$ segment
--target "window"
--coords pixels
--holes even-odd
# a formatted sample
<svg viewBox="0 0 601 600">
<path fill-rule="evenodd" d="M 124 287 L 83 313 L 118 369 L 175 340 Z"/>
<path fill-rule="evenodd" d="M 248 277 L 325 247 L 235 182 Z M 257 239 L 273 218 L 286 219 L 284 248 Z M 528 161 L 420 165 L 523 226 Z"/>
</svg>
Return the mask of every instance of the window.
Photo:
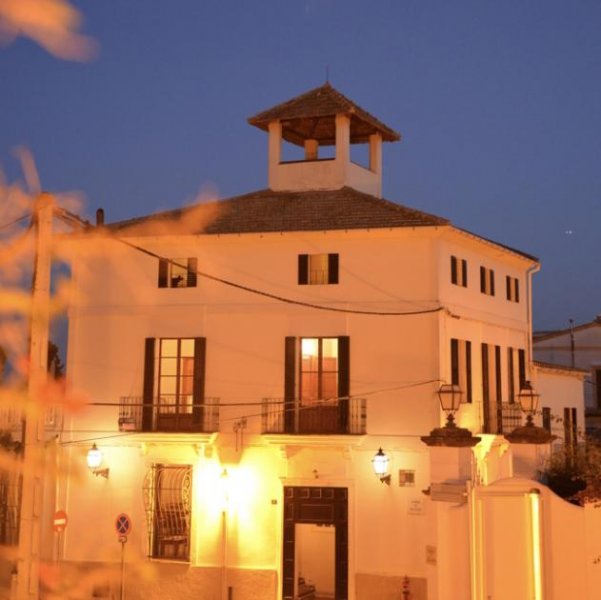
<svg viewBox="0 0 601 600">
<path fill-rule="evenodd" d="M 302 254 L 298 256 L 298 284 L 303 285 L 338 284 L 339 280 L 339 254 Z"/>
<path fill-rule="evenodd" d="M 518 402 L 518 394 L 523 385 L 526 380 L 525 365 L 525 351 L 522 349 L 518 349 L 509 347 L 507 350 L 508 403 L 514 403 Z"/>
<path fill-rule="evenodd" d="M 593 368 L 593 377 L 594 399 L 595 397 L 594 406 L 595 409 L 601 409 L 601 368 Z"/>
<path fill-rule="evenodd" d="M 349 406 L 349 337 L 338 337 L 286 338 L 285 371 L 285 428 L 287 432 L 310 433 L 347 433 Z"/>
<path fill-rule="evenodd" d="M 172 259 L 159 259 L 158 284 L 158 288 L 175 288 L 196 287 L 197 283 L 197 258 L 174 258 Z"/>
<path fill-rule="evenodd" d="M 468 403 L 472 403 L 472 378 L 471 355 L 471 342 L 452 338 L 451 341 L 451 384 L 458 385 L 462 392 L 461 400 Z"/>
<path fill-rule="evenodd" d="M 578 441 L 577 416 L 577 409 L 575 408 L 564 407 L 564 440 L 566 456 L 567 461 L 573 462 L 575 459 Z"/>
<path fill-rule="evenodd" d="M 551 433 L 552 425 L 551 407 L 542 407 L 542 426 L 547 432 Z"/>
<path fill-rule="evenodd" d="M 517 278 L 506 276 L 506 292 L 507 300 L 518 303 L 519 301 L 519 281 Z"/>
<path fill-rule="evenodd" d="M 202 431 L 203 421 L 205 350 L 206 344 L 205 338 L 147 338 L 145 349 L 145 361 L 142 428 L 145 431 Z"/>
<path fill-rule="evenodd" d="M 495 296 L 495 286 L 494 271 L 481 265 L 480 270 L 480 284 L 481 292 L 488 295 Z"/>
<path fill-rule="evenodd" d="M 451 256 L 451 282 L 456 285 L 467 287 L 467 261 L 464 259 L 459 259 L 455 256 Z"/>
<path fill-rule="evenodd" d="M 494 346 L 484 343 L 481 346 L 482 382 L 483 414 L 484 418 L 484 433 L 502 433 L 503 425 L 503 412 L 501 378 L 501 350 L 499 346 Z"/>
<path fill-rule="evenodd" d="M 153 558 L 188 561 L 190 556 L 191 489 L 192 485 L 192 467 L 188 465 L 177 465 L 153 464 L 145 479 L 144 486 L 144 501 L 147 519 L 149 540 L 148 539 L 149 556 Z"/>
</svg>

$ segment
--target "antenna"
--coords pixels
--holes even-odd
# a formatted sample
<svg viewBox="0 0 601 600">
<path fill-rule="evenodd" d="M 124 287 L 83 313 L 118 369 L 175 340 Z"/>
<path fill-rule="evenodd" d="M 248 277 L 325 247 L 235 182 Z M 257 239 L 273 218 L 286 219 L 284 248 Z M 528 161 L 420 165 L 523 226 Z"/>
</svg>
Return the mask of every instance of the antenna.
<svg viewBox="0 0 601 600">
<path fill-rule="evenodd" d="M 330 84 L 329 74 L 329 70 L 330 68 L 328 63 L 326 66 L 326 83 Z"/>
</svg>

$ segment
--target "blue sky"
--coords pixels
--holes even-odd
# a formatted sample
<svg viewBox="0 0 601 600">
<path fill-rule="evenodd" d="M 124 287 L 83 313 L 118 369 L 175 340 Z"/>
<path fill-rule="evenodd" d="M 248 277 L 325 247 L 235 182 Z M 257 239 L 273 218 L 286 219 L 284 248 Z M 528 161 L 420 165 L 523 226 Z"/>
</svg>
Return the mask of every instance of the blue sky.
<svg viewBox="0 0 601 600">
<path fill-rule="evenodd" d="M 266 187 L 266 134 L 245 123 L 248 116 L 323 83 L 328 65 L 331 84 L 402 134 L 402 142 L 384 146 L 384 194 L 388 199 L 449 218 L 457 225 L 540 257 L 543 270 L 535 276 L 534 325 L 541 329 L 567 326 L 569 317 L 583 323 L 601 313 L 600 240 L 601 196 L 601 4 L 597 1 L 418 1 L 294 0 L 131 2 L 76 2 L 85 19 L 81 30 L 100 44 L 97 59 L 83 63 L 58 60 L 24 37 L 0 48 L 0 164 L 10 180 L 21 176 L 12 150 L 23 143 L 33 151 L 45 190 L 80 190 L 87 198 L 83 211 L 90 219 L 97 207 L 104 207 L 108 222 L 189 203 L 201 188 L 213 188 L 223 197 Z"/>
</svg>

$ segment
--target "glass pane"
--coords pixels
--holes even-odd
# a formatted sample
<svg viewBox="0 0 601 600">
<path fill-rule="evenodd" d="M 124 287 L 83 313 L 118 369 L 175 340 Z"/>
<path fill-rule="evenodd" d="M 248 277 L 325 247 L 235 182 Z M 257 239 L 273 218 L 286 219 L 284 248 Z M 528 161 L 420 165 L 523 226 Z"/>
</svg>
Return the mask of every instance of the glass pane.
<svg viewBox="0 0 601 600">
<path fill-rule="evenodd" d="M 194 357 L 194 339 L 190 338 L 181 339 L 180 352 L 183 357 Z"/>
<path fill-rule="evenodd" d="M 187 281 L 187 258 L 176 258 L 171 260 L 175 261 L 169 265 L 171 266 L 170 273 L 170 287 L 186 287 Z"/>
<path fill-rule="evenodd" d="M 160 353 L 161 357 L 172 357 L 177 356 L 178 339 L 161 339 L 161 351 Z"/>
<path fill-rule="evenodd" d="M 162 397 L 167 395 L 174 396 L 176 392 L 176 383 L 177 379 L 174 377 L 161 377 L 160 382 L 160 388 L 159 392 Z"/>
<path fill-rule="evenodd" d="M 180 396 L 187 395 L 192 395 L 193 391 L 193 377 L 182 377 L 180 380 Z"/>
<path fill-rule="evenodd" d="M 161 358 L 160 364 L 161 376 L 176 376 L 177 372 L 177 358 Z"/>
<path fill-rule="evenodd" d="M 308 371 L 317 371 L 318 367 L 318 360 L 319 340 L 316 338 L 303 338 L 301 341 L 301 369 L 303 372 Z"/>
<path fill-rule="evenodd" d="M 318 397 L 318 374 L 314 372 L 310 373 L 301 373 L 301 404 L 313 403 Z"/>
<path fill-rule="evenodd" d="M 324 284 L 328 282 L 328 254 L 317 254 L 315 255 L 309 255 L 309 284 Z"/>
<path fill-rule="evenodd" d="M 322 373 L 322 388 L 321 399 L 334 399 L 338 397 L 338 378 L 337 373 Z"/>
<path fill-rule="evenodd" d="M 180 376 L 185 377 L 192 377 L 194 373 L 194 359 L 187 357 L 182 357 L 180 363 Z"/>
</svg>

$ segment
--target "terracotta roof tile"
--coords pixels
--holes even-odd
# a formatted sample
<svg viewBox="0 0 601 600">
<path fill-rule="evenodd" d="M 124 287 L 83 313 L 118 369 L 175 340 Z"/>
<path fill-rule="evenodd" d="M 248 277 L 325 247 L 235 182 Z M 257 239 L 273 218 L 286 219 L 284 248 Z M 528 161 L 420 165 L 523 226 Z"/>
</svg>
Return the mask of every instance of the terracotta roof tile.
<svg viewBox="0 0 601 600">
<path fill-rule="evenodd" d="M 277 192 L 267 189 L 215 202 L 205 203 L 125 221 L 114 223 L 107 226 L 113 230 L 127 230 L 132 233 L 154 233 L 157 227 L 166 233 L 172 224 L 177 232 L 219 234 L 359 229 L 449 225 L 448 220 L 360 192 L 348 187 L 337 190 L 297 192 Z"/>
<path fill-rule="evenodd" d="M 269 122 L 278 120 L 283 122 L 283 137 L 294 144 L 302 144 L 303 139 L 318 139 L 322 145 L 333 144 L 335 139 L 334 118 L 336 114 L 345 114 L 351 116 L 351 142 L 366 142 L 370 134 L 379 132 L 385 141 L 397 141 L 401 138 L 397 132 L 390 128 L 335 89 L 327 83 L 264 111 L 248 119 L 248 123 L 267 131 Z"/>
</svg>

